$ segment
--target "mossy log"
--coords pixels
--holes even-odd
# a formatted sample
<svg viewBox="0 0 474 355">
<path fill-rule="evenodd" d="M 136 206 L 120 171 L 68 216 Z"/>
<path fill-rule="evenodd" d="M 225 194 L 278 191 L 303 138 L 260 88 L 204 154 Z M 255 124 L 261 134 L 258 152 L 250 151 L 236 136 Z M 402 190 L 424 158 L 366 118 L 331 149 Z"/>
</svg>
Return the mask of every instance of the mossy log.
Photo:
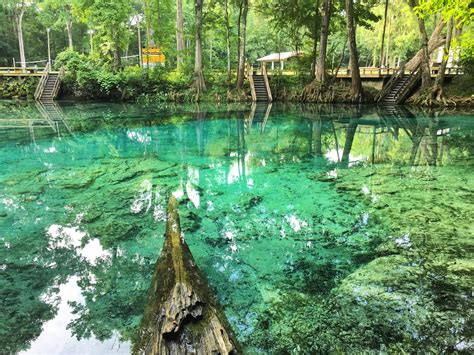
<svg viewBox="0 0 474 355">
<path fill-rule="evenodd" d="M 157 261 L 139 334 L 134 346 L 134 353 L 157 354 L 236 354 L 241 353 L 240 348 L 223 312 L 212 293 L 206 280 L 199 270 L 187 245 L 181 235 L 180 224 L 176 199 L 172 195 L 168 201 L 167 216 L 167 224 L 164 245 L 159 260 Z"/>
</svg>

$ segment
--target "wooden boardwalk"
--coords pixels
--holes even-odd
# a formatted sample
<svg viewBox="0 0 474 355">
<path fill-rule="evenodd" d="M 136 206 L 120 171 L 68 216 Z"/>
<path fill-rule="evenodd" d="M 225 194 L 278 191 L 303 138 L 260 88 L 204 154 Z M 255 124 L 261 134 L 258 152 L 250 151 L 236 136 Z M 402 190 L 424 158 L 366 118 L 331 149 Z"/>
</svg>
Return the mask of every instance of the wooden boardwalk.
<svg viewBox="0 0 474 355">
<path fill-rule="evenodd" d="M 359 67 L 361 79 L 383 79 L 392 77 L 401 68 L 389 68 L 367 67 Z M 336 70 L 328 70 L 328 74 L 332 76 L 336 75 L 337 78 L 346 79 L 351 79 L 351 74 L 350 69 L 346 67 L 340 67 L 336 74 Z M 267 76 L 278 75 L 292 76 L 298 74 L 298 72 L 294 70 L 289 69 L 279 70 L 278 69 L 272 70 L 267 69 Z M 446 76 L 451 77 L 463 74 L 462 68 L 455 67 L 451 68 L 446 68 Z M 434 79 L 438 75 L 439 69 L 435 67 L 431 67 L 431 75 Z M 406 70 L 405 73 L 407 75 L 411 75 L 411 71 Z M 260 70 L 257 70 L 257 76 L 260 72 Z"/>
<path fill-rule="evenodd" d="M 0 77 L 40 77 L 43 75 L 44 67 L 28 67 L 24 69 L 17 67 L 0 67 Z M 400 69 L 398 68 L 359 67 L 361 79 L 384 79 L 390 77 Z M 337 73 L 329 69 L 327 74 L 334 75 L 335 73 L 337 78 L 348 79 L 351 77 L 350 69 L 346 67 L 340 67 Z M 289 69 L 280 70 L 276 69 L 274 70 L 267 69 L 267 76 L 278 75 L 292 76 L 298 74 L 297 71 Z M 462 68 L 454 67 L 446 69 L 446 76 L 450 77 L 463 74 Z M 437 77 L 439 70 L 437 67 L 431 67 L 431 73 L 432 77 Z M 259 69 L 254 73 L 257 75 L 261 75 L 261 70 Z M 412 72 L 406 71 L 407 76 Z M 50 71 L 50 73 L 58 73 L 60 72 Z"/>
<path fill-rule="evenodd" d="M 17 67 L 0 67 L 0 77 L 41 77 L 43 74 L 45 68 L 43 67 L 28 67 L 24 69 Z M 50 71 L 50 73 L 58 73 L 60 72 Z"/>
</svg>

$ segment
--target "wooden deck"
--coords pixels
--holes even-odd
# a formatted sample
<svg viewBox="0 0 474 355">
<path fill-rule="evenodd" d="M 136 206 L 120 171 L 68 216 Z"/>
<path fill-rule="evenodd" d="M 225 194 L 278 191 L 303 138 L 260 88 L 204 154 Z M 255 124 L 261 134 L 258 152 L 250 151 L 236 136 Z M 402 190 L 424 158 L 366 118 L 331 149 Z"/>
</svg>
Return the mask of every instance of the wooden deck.
<svg viewBox="0 0 474 355">
<path fill-rule="evenodd" d="M 40 77 L 43 75 L 44 67 L 28 67 L 24 69 L 23 69 L 19 67 L 0 67 L 0 77 Z M 54 71 L 50 71 L 50 73 L 60 73 L 55 71 Z"/>
<path fill-rule="evenodd" d="M 388 68 L 366 67 L 359 67 L 361 79 L 383 79 L 391 77 L 393 74 L 397 72 L 399 68 Z M 274 75 L 280 75 L 291 76 L 299 74 L 297 71 L 288 69 L 280 70 L 276 69 L 272 70 L 267 69 L 267 73 L 269 76 Z M 351 77 L 350 69 L 346 67 L 341 67 L 337 73 L 336 77 L 343 79 L 350 79 Z M 455 67 L 453 68 L 446 68 L 446 76 L 450 77 L 463 74 L 462 68 Z M 434 79 L 438 74 L 440 68 L 433 67 L 431 69 L 431 75 Z M 328 74 L 334 76 L 336 72 L 328 69 Z M 406 69 L 405 74 L 408 75 L 412 73 Z M 259 74 L 260 70 L 257 70 L 256 73 Z"/>
<path fill-rule="evenodd" d="M 41 77 L 43 74 L 44 67 L 28 67 L 24 69 L 17 67 L 0 67 L 0 77 L 27 77 L 31 76 L 36 77 Z M 393 75 L 400 68 L 388 68 L 366 67 L 360 67 L 360 74 L 362 79 L 384 79 Z M 289 69 L 279 70 L 277 69 L 273 70 L 267 69 L 267 75 L 282 75 L 289 76 L 298 75 L 297 71 Z M 348 79 L 351 77 L 350 68 L 344 67 L 339 69 L 336 76 L 337 78 Z M 456 67 L 446 69 L 446 76 L 450 77 L 463 74 L 463 69 Z M 431 67 L 431 75 L 433 78 L 437 76 L 439 71 L 438 67 Z M 254 68 L 254 73 L 261 76 L 261 69 L 255 70 Z M 328 70 L 328 74 L 333 75 L 336 73 L 331 70 Z M 60 73 L 55 71 L 50 71 L 50 73 Z M 406 70 L 406 75 L 410 74 L 410 72 Z"/>
</svg>

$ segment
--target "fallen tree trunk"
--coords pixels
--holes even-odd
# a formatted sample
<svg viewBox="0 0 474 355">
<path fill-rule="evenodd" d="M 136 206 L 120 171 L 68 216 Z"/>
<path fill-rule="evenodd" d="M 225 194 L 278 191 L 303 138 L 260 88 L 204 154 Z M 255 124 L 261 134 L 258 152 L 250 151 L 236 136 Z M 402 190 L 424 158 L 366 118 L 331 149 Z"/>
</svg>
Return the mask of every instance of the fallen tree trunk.
<svg viewBox="0 0 474 355">
<path fill-rule="evenodd" d="M 433 31 L 431 36 L 428 42 L 428 54 L 433 53 L 436 49 L 445 44 L 446 40 L 442 35 L 442 31 L 446 24 L 444 21 L 440 21 Z M 415 69 L 421 62 L 423 58 L 423 49 L 420 49 L 412 59 L 405 64 L 405 69 L 410 71 Z"/>
<path fill-rule="evenodd" d="M 165 239 L 161 255 L 155 266 L 155 271 L 149 291 L 148 299 L 140 329 L 139 335 L 133 349 L 133 353 L 158 354 L 236 354 L 241 353 L 240 348 L 223 312 L 213 295 L 206 280 L 199 270 L 187 245 L 181 236 L 180 224 L 176 199 L 171 195 L 168 203 Z"/>
</svg>

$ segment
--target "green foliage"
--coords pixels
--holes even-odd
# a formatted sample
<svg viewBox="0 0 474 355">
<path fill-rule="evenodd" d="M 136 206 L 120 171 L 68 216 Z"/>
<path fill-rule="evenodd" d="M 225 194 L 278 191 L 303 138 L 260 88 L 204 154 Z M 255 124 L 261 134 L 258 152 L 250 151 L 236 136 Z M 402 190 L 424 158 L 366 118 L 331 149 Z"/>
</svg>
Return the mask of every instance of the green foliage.
<svg viewBox="0 0 474 355">
<path fill-rule="evenodd" d="M 22 98 L 33 98 L 36 87 L 38 80 L 37 78 L 29 77 L 24 78 L 3 78 L 0 82 L 0 97 L 9 98 L 15 97 Z"/>
<path fill-rule="evenodd" d="M 427 17 L 432 14 L 441 13 L 444 19 L 447 20 L 452 16 L 456 22 L 458 26 L 465 26 L 470 24 L 474 19 L 474 9 L 472 5 L 469 1 L 461 0 L 418 0 L 418 5 L 415 9 L 415 11 L 418 15 L 423 17 Z"/>
<path fill-rule="evenodd" d="M 77 52 L 73 50 L 68 49 L 58 54 L 55 61 L 54 67 L 57 71 L 62 67 L 64 67 L 66 71 L 76 72 L 82 67 L 87 60 L 86 56 Z"/>
<path fill-rule="evenodd" d="M 58 68 L 62 66 L 66 69 L 66 75 L 62 87 L 63 93 L 75 96 L 81 98 L 107 98 L 117 80 L 113 76 L 109 69 L 99 63 L 84 55 L 71 50 L 66 50 L 58 55 L 55 65 Z"/>
</svg>

